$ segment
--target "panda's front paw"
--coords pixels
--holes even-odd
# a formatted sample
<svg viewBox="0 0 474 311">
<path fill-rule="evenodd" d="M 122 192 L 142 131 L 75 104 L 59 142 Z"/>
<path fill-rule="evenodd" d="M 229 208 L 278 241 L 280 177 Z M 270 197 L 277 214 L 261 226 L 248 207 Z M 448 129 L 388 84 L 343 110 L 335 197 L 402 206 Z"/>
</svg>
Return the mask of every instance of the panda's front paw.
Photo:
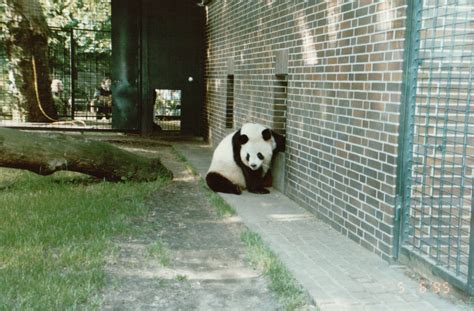
<svg viewBox="0 0 474 311">
<path fill-rule="evenodd" d="M 269 194 L 270 192 L 270 191 L 264 188 L 260 188 L 262 189 L 256 189 L 250 190 L 248 191 L 254 193 L 259 194 Z"/>
<path fill-rule="evenodd" d="M 235 188 L 233 193 L 237 195 L 240 195 L 242 193 L 242 189 L 239 187 L 241 186 L 235 185 Z"/>
</svg>

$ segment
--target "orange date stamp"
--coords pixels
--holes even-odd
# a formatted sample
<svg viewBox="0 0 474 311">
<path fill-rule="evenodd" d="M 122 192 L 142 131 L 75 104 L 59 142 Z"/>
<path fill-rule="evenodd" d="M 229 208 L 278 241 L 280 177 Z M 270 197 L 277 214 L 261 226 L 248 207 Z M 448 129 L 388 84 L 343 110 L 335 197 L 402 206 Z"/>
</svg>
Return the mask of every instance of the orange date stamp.
<svg viewBox="0 0 474 311">
<path fill-rule="evenodd" d="M 451 292 L 451 287 L 449 283 L 447 282 L 439 282 L 420 280 L 419 282 L 418 280 L 418 285 L 417 289 L 418 293 L 423 294 L 429 292 L 431 292 L 440 295 L 447 295 Z M 407 290 L 407 288 L 403 282 L 399 282 L 398 284 L 399 294 L 404 294 Z"/>
</svg>

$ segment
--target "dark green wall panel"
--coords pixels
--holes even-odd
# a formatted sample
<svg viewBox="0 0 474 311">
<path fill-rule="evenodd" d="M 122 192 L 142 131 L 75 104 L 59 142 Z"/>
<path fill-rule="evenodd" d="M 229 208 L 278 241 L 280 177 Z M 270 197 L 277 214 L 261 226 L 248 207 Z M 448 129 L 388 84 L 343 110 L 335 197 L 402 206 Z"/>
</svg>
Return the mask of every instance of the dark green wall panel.
<svg viewBox="0 0 474 311">
<path fill-rule="evenodd" d="M 139 130 L 139 121 L 138 117 L 141 111 L 139 96 L 139 86 L 140 50 L 139 46 L 140 30 L 140 1 L 112 0 L 112 75 L 113 83 L 112 87 L 113 97 L 113 118 L 112 125 L 114 129 L 135 130 Z"/>
<path fill-rule="evenodd" d="M 144 122 L 152 122 L 152 116 L 146 117 L 153 112 L 153 89 L 177 89 L 182 90 L 181 131 L 182 135 L 202 135 L 202 114 L 204 98 L 204 77 L 205 43 L 204 31 L 205 23 L 205 12 L 203 8 L 197 6 L 195 1 L 184 0 L 164 1 L 143 0 L 143 29 L 144 47 L 146 46 L 145 56 L 143 61 L 144 85 L 143 95 L 144 103 Z M 193 77 L 193 81 L 189 82 L 187 77 Z"/>
<path fill-rule="evenodd" d="M 153 129 L 153 109 L 154 89 L 182 89 L 181 120 L 181 134 L 202 136 L 202 127 L 204 99 L 205 26 L 205 13 L 204 8 L 197 6 L 195 1 L 183 0 L 168 1 L 160 0 L 144 0 L 138 1 L 112 0 L 112 35 L 113 63 L 112 67 L 114 108 L 113 113 L 113 127 L 117 129 L 138 130 L 145 134 L 150 133 Z M 187 81 L 189 77 L 193 78 L 192 82 Z"/>
</svg>

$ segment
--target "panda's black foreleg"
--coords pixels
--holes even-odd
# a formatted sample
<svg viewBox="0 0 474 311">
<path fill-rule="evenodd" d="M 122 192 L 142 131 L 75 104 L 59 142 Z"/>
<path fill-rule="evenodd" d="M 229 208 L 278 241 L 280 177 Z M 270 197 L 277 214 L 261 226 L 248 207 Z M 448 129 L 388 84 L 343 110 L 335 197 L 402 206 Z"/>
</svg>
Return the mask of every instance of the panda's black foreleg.
<svg viewBox="0 0 474 311">
<path fill-rule="evenodd" d="M 272 187 L 273 182 L 273 178 L 270 170 L 268 170 L 263 179 L 263 187 Z"/>
<path fill-rule="evenodd" d="M 255 171 L 248 169 L 243 169 L 243 171 L 246 183 L 247 189 L 250 192 L 258 194 L 266 194 L 270 193 L 270 191 L 264 188 L 264 181 L 262 177 L 262 169 L 260 168 L 261 169 Z"/>
<path fill-rule="evenodd" d="M 211 172 L 207 174 L 206 179 L 207 184 L 213 191 L 217 192 L 230 193 L 239 195 L 243 192 L 242 191 L 239 186 L 233 183 L 223 176 L 219 174 L 214 172 Z"/>
<path fill-rule="evenodd" d="M 262 187 L 263 188 L 248 189 L 249 192 L 259 194 L 269 194 L 270 192 L 269 190 Z"/>
</svg>

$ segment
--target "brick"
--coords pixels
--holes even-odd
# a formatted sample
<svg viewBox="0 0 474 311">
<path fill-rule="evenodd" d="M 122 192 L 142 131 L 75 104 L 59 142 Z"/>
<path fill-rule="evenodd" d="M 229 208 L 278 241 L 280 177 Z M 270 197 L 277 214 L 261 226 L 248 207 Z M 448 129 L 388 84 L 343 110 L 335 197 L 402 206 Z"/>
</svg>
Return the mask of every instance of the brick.
<svg viewBox="0 0 474 311">
<path fill-rule="evenodd" d="M 288 195 L 309 209 L 315 211 L 340 231 L 384 258 L 391 257 L 386 241 L 375 243 L 385 238 L 392 239 L 391 232 L 376 236 L 374 228 L 383 230 L 382 219 L 375 217 L 370 224 L 364 217 L 347 225 L 341 210 L 357 218 L 362 205 L 376 210 L 390 206 L 396 180 L 395 175 L 403 57 L 404 25 L 406 1 L 393 1 L 383 2 L 371 0 L 329 2 L 313 1 L 281 1 L 268 5 L 263 1 L 212 1 L 208 7 L 207 43 L 209 56 L 206 62 L 207 93 L 206 100 L 206 121 L 211 142 L 216 145 L 227 133 L 224 122 L 228 59 L 234 59 L 234 125 L 239 126 L 245 122 L 257 122 L 286 131 L 288 145 L 287 160 Z M 278 51 L 288 51 L 288 62 L 284 59 L 284 66 L 275 68 Z M 366 187 L 370 188 L 371 196 L 361 192 Z M 393 210 L 387 209 L 383 214 L 393 215 Z M 343 207 L 344 196 L 351 198 Z M 379 16 L 384 16 L 387 20 L 380 21 Z M 283 73 L 278 78 L 274 73 Z"/>
</svg>

